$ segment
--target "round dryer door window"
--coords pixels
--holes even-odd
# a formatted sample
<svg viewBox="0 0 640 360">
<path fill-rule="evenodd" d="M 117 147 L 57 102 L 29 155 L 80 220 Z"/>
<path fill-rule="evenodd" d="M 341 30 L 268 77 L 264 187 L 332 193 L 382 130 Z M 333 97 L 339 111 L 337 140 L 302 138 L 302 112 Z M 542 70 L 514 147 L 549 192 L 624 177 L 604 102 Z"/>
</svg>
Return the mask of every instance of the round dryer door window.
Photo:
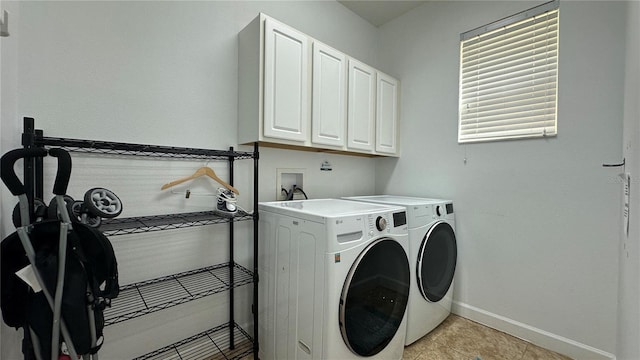
<svg viewBox="0 0 640 360">
<path fill-rule="evenodd" d="M 453 281 L 456 266 L 457 256 L 457 247 L 455 234 L 453 229 L 448 223 L 441 221 L 433 225 L 426 234 L 423 240 L 418 253 L 417 266 L 417 278 L 418 286 L 423 296 L 430 301 L 437 302 L 441 300 L 446 294 Z"/>
<path fill-rule="evenodd" d="M 339 318 L 341 334 L 345 342 L 352 352 L 361 356 L 372 356 L 383 350 L 393 338 L 401 324 L 406 310 L 410 284 L 410 272 L 407 256 L 404 249 L 397 241 L 387 238 L 383 238 L 373 242 L 363 250 L 350 269 L 341 294 Z"/>
</svg>

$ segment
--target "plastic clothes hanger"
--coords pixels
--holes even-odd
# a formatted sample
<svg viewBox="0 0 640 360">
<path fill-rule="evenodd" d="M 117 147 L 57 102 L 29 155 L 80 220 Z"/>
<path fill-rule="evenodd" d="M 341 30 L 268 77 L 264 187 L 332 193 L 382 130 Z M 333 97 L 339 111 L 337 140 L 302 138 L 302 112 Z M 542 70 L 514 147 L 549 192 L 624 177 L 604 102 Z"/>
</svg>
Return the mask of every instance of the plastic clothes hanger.
<svg viewBox="0 0 640 360">
<path fill-rule="evenodd" d="M 173 181 L 163 185 L 160 190 L 163 190 L 190 180 L 192 180 L 202 176 L 207 176 L 211 178 L 229 190 L 230 190 L 239 196 L 239 191 L 235 188 L 227 183 L 217 176 L 217 175 L 212 168 L 204 166 L 200 168 L 194 173 L 190 176 Z"/>
</svg>

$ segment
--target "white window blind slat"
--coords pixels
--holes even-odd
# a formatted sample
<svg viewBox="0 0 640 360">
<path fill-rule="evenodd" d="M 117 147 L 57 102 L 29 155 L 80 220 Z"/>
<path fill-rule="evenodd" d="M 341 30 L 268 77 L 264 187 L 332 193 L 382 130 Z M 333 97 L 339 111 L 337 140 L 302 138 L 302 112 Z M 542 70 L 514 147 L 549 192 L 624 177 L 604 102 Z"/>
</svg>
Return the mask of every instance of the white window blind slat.
<svg viewBox="0 0 640 360">
<path fill-rule="evenodd" d="M 541 89 L 534 92 L 526 92 L 522 91 L 518 92 L 512 92 L 511 94 L 507 94 L 503 97 L 495 98 L 488 96 L 483 97 L 480 101 L 473 103 L 468 103 L 462 113 L 469 112 L 478 107 L 482 107 L 481 111 L 488 110 L 498 107 L 508 106 L 511 104 L 526 101 L 539 102 L 543 101 L 542 97 L 551 97 L 555 96 L 555 85 L 553 88 Z"/>
<path fill-rule="evenodd" d="M 531 45 L 527 47 L 523 46 L 507 53 L 501 53 L 490 58 L 486 57 L 468 60 L 468 62 L 462 65 L 462 73 L 464 78 L 478 74 L 479 71 L 488 72 L 496 69 L 508 67 L 509 65 L 522 63 L 528 61 L 547 58 L 557 55 L 557 44 L 546 42 L 546 44 L 538 44 L 534 49 Z"/>
<path fill-rule="evenodd" d="M 472 139 L 466 142 L 476 142 L 494 140 L 497 138 L 506 139 L 514 139 L 521 138 L 536 137 L 551 136 L 556 135 L 555 129 L 550 126 L 542 126 L 538 127 L 530 127 L 522 129 L 500 129 L 499 131 L 491 132 L 484 132 L 480 134 L 476 135 Z"/>
<path fill-rule="evenodd" d="M 461 113 L 460 119 L 463 123 L 466 121 L 471 121 L 475 122 L 478 117 L 477 113 L 480 112 L 484 114 L 482 120 L 486 117 L 501 114 L 517 113 L 524 110 L 542 108 L 548 109 L 553 109 L 553 99 L 556 94 L 552 94 L 546 95 L 540 97 L 528 98 L 503 104 L 494 103 L 493 105 L 486 106 L 470 107 Z"/>
<path fill-rule="evenodd" d="M 507 132 L 511 135 L 519 136 L 526 134 L 543 134 L 552 133 L 555 129 L 551 126 L 551 122 L 541 117 L 538 122 L 531 121 L 531 125 L 525 125 L 521 123 L 513 124 L 505 124 L 497 125 L 494 127 L 487 127 L 480 129 L 482 130 L 478 137 L 486 138 L 490 136 L 496 136 L 502 131 Z M 466 130 L 471 134 L 475 134 L 479 130 L 471 127 Z"/>
<path fill-rule="evenodd" d="M 490 87 L 519 83 L 526 83 L 527 79 L 538 79 L 547 78 L 556 74 L 556 63 L 547 64 L 547 60 L 543 60 L 542 62 L 533 62 L 534 67 L 528 66 L 523 66 L 512 68 L 504 69 L 472 78 L 467 79 L 468 84 L 463 87 L 463 91 L 472 90 L 485 86 Z"/>
<path fill-rule="evenodd" d="M 524 120 L 532 119 L 536 119 L 541 116 L 548 116 L 552 115 L 551 108 L 542 105 L 540 106 L 526 106 L 514 109 L 510 112 L 496 112 L 484 115 L 481 122 L 480 122 L 469 119 L 462 119 L 462 127 L 474 126 L 475 128 L 494 127 L 500 124 L 506 124 L 511 125 L 516 123 L 520 123 Z"/>
<path fill-rule="evenodd" d="M 527 67 L 532 68 L 532 62 L 536 62 L 533 67 L 549 63 L 554 64 L 555 62 L 553 58 L 557 56 L 557 47 L 548 47 L 550 48 L 540 49 L 535 51 L 531 51 L 525 54 L 517 54 L 520 56 L 506 56 L 499 59 L 500 61 L 495 60 L 490 63 L 475 63 L 467 65 L 463 65 L 462 72 L 462 79 L 467 81 L 474 77 L 483 76 L 488 76 L 497 71 L 509 71 L 513 68 L 518 68 Z"/>
<path fill-rule="evenodd" d="M 517 43 L 524 39 L 529 39 L 532 34 L 537 35 L 551 33 L 558 30 L 558 22 L 557 13 L 547 15 L 543 20 L 539 16 L 537 22 L 531 21 L 530 22 L 524 21 L 519 26 L 507 27 L 490 33 L 486 33 L 466 41 L 466 47 L 471 51 L 475 51 L 479 49 L 490 48 L 495 48 L 507 44 Z"/>
<path fill-rule="evenodd" d="M 556 85 L 555 80 L 557 76 L 557 72 L 555 71 L 545 74 L 532 74 L 527 77 L 521 77 L 500 83 L 490 84 L 485 84 L 481 86 L 471 87 L 464 89 L 463 95 L 467 102 L 475 102 L 481 100 L 481 99 L 474 101 L 474 97 L 487 96 L 501 98 L 512 91 L 519 91 L 530 92 L 554 85 Z"/>
<path fill-rule="evenodd" d="M 461 39 L 459 126 L 458 139 L 459 143 L 530 137 L 553 136 L 557 134 L 557 108 L 558 46 L 559 26 L 557 1 L 540 6 L 541 10 L 531 9 L 526 12 L 527 16 L 523 18 L 520 13 L 513 16 L 519 20 L 510 23 L 501 20 L 500 27 L 487 25 L 488 32 L 472 30 L 473 35 L 462 34 Z"/>
<path fill-rule="evenodd" d="M 480 135 L 486 134 L 492 132 L 499 132 L 502 128 L 506 131 L 525 130 L 529 128 L 535 129 L 539 129 L 532 133 L 541 132 L 543 131 L 541 129 L 546 128 L 553 129 L 553 122 L 552 115 L 540 114 L 526 116 L 527 123 L 506 120 L 490 122 L 485 124 L 467 124 L 461 129 L 465 132 L 470 133 L 480 132 Z"/>
<path fill-rule="evenodd" d="M 469 56 L 467 60 L 472 61 L 476 59 L 481 53 L 484 58 L 493 58 L 519 52 L 522 48 L 530 49 L 537 45 L 536 48 L 543 44 L 551 42 L 557 35 L 557 26 L 553 28 L 547 28 L 545 32 L 541 32 L 537 34 L 527 34 L 527 38 L 511 39 L 514 41 L 506 41 L 496 44 L 491 44 L 495 46 L 471 47 L 465 46 L 465 49 Z"/>
</svg>

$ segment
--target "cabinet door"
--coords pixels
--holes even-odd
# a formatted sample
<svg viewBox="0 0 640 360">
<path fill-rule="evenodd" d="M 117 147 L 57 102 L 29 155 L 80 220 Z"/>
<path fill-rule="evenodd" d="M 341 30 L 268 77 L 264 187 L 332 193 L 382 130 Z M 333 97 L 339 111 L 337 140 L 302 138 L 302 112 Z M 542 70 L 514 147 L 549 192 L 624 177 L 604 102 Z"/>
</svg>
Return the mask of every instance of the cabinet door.
<svg viewBox="0 0 640 360">
<path fill-rule="evenodd" d="M 308 39 L 306 35 L 267 18 L 265 21 L 264 78 L 264 119 L 263 128 L 264 136 L 274 138 L 298 141 L 305 141 L 309 136 L 307 128 L 309 120 L 308 92 L 309 70 Z"/>
<path fill-rule="evenodd" d="M 377 83 L 376 136 L 376 152 L 380 152 L 384 153 L 393 154 L 397 153 L 398 109 L 398 81 L 388 75 L 378 72 L 377 75 Z"/>
<path fill-rule="evenodd" d="M 376 82 L 376 70 L 350 58 L 349 64 L 348 105 L 348 147 L 354 149 L 372 151 L 374 150 L 375 137 L 375 110 L 376 92 L 375 88 Z"/>
<path fill-rule="evenodd" d="M 345 143 L 346 121 L 346 56 L 338 51 L 318 42 L 313 43 L 313 65 L 312 118 L 312 143 L 343 147 Z"/>
</svg>

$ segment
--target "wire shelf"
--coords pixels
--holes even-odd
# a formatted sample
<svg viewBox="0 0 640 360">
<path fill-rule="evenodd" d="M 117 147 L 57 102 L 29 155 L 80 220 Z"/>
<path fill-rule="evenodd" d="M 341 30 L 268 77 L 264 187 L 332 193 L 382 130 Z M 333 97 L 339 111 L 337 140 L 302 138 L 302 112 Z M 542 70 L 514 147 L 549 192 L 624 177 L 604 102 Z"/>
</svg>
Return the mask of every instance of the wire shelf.
<svg viewBox="0 0 640 360">
<path fill-rule="evenodd" d="M 112 306 L 104 310 L 105 326 L 114 324 L 201 298 L 218 293 L 253 282 L 253 273 L 247 269 L 237 264 L 224 263 L 207 267 L 127 285 L 121 287 L 118 297 L 112 300 Z M 231 281 L 231 270 L 233 270 L 233 281 Z"/>
<path fill-rule="evenodd" d="M 112 236 L 175 229 L 214 224 L 252 220 L 255 216 L 240 210 L 233 218 L 219 215 L 212 211 L 197 212 L 174 214 L 124 218 L 104 219 L 99 229 L 105 236 Z"/>
<path fill-rule="evenodd" d="M 222 360 L 241 359 L 248 355 L 253 353 L 253 340 L 242 328 L 235 323 L 231 324 L 227 323 L 216 327 L 162 348 L 134 359 L 135 360 L 192 360 Z M 233 349 L 230 348 L 229 326 L 233 328 L 234 341 L 235 345 Z"/>
<path fill-rule="evenodd" d="M 222 160 L 239 159 L 251 159 L 258 156 L 252 152 L 245 152 L 192 148 L 150 145 L 127 143 L 65 138 L 43 137 L 36 137 L 34 145 L 60 147 L 71 152 L 76 152 L 98 154 L 144 156 L 151 157 L 193 159 Z"/>
</svg>

